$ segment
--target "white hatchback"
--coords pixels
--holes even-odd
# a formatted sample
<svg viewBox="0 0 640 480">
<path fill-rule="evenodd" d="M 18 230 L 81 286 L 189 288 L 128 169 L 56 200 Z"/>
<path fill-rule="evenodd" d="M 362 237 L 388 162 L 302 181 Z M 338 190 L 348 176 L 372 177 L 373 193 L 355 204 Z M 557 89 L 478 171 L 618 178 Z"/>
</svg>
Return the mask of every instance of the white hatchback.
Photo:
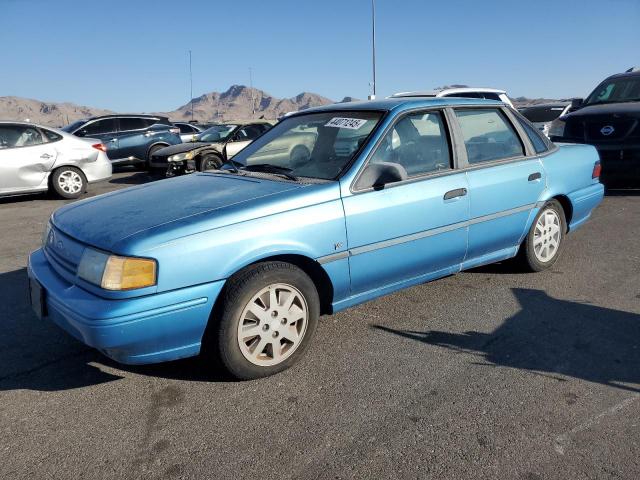
<svg viewBox="0 0 640 480">
<path fill-rule="evenodd" d="M 51 190 L 62 198 L 76 198 L 86 191 L 88 184 L 108 179 L 112 174 L 112 165 L 105 152 L 106 148 L 99 140 L 77 137 L 57 129 L 24 122 L 4 122 L 0 123 L 0 196 L 25 194 Z"/>
</svg>

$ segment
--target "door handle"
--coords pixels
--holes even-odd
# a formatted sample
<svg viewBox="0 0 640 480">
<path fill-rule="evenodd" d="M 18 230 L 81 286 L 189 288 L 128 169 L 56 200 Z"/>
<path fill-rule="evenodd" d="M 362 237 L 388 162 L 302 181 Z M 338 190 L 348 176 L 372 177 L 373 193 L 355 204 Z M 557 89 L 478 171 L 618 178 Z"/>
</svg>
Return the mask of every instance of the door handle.
<svg viewBox="0 0 640 480">
<path fill-rule="evenodd" d="M 541 179 L 541 174 L 540 172 L 536 172 L 529 175 L 528 180 L 529 182 Z"/>
<path fill-rule="evenodd" d="M 45 159 L 53 158 L 52 157 L 52 155 L 45 153 L 41 155 L 40 158 Z"/>
<path fill-rule="evenodd" d="M 465 188 L 458 188 L 460 189 L 455 189 L 447 192 L 444 196 L 444 200 L 448 200 L 459 197 L 465 196 L 467 193 L 467 189 Z"/>
</svg>

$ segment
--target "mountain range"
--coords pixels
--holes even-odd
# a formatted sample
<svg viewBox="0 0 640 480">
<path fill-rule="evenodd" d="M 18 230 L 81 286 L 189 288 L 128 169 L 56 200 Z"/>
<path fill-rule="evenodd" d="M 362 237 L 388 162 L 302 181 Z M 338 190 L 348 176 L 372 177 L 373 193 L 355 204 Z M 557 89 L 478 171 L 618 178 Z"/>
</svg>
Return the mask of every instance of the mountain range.
<svg viewBox="0 0 640 480">
<path fill-rule="evenodd" d="M 289 112 L 335 103 L 333 100 L 314 93 L 304 92 L 289 98 L 277 98 L 261 90 L 241 85 L 234 85 L 223 92 L 210 92 L 200 96 L 172 111 L 152 113 L 165 115 L 174 121 L 188 121 L 192 119 L 202 122 L 209 121 L 219 122 L 233 120 L 242 120 L 263 118 L 273 120 Z M 0 120 L 27 121 L 52 126 L 62 126 L 83 118 L 114 113 L 110 110 L 78 105 L 67 102 L 48 102 L 12 96 L 0 97 Z M 554 101 L 550 99 L 531 99 L 524 97 L 516 97 L 513 103 L 518 107 L 526 105 Z M 358 101 L 352 97 L 344 97 L 341 102 Z M 122 113 L 139 113 L 137 112 L 118 112 Z M 193 117 L 191 111 L 193 105 Z"/>
<path fill-rule="evenodd" d="M 276 119 L 285 113 L 335 103 L 334 101 L 314 93 L 304 92 L 290 98 L 277 98 L 261 90 L 241 85 L 234 85 L 224 92 L 211 92 L 200 96 L 173 111 L 152 113 L 165 115 L 175 121 L 187 121 L 192 119 L 191 108 L 193 102 L 193 119 L 200 121 L 219 121 L 254 119 L 260 118 Z M 110 110 L 78 105 L 66 102 L 46 102 L 32 99 L 10 96 L 0 97 L 0 120 L 28 121 L 53 126 L 61 126 L 83 118 L 114 113 Z M 352 97 L 345 97 L 344 101 L 353 101 Z"/>
</svg>

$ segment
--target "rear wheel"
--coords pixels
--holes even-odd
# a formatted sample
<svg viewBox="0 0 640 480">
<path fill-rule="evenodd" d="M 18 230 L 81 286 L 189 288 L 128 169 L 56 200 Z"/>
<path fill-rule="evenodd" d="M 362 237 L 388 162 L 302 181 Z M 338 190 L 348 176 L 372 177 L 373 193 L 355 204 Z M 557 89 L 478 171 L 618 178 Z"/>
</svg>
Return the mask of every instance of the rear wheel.
<svg viewBox="0 0 640 480">
<path fill-rule="evenodd" d="M 78 168 L 67 166 L 56 169 L 51 178 L 51 185 L 56 195 L 62 198 L 69 199 L 76 199 L 86 191 L 87 182 L 83 173 Z"/>
<path fill-rule="evenodd" d="M 251 267 L 231 278 L 225 290 L 221 310 L 211 321 L 216 323 L 210 326 L 204 349 L 217 358 L 225 370 L 237 379 L 253 379 L 271 375 L 288 368 L 301 358 L 309 344 L 316 327 L 320 309 L 318 295 L 312 280 L 301 270 L 293 265 L 283 262 L 266 262 Z"/>
<path fill-rule="evenodd" d="M 550 268 L 557 260 L 560 254 L 564 238 L 564 235 L 567 230 L 566 221 L 563 208 L 557 201 L 553 200 L 546 203 L 537 215 L 521 248 L 520 255 L 521 261 L 528 270 L 536 272 Z"/>
</svg>

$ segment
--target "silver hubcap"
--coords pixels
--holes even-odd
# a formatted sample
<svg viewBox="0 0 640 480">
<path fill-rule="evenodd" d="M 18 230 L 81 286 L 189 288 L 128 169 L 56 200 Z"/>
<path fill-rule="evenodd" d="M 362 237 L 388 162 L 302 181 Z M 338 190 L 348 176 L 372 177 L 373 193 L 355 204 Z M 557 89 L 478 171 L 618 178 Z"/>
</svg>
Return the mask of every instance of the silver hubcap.
<svg viewBox="0 0 640 480">
<path fill-rule="evenodd" d="M 74 194 L 80 192 L 82 188 L 83 181 L 81 177 L 77 172 L 69 170 L 70 171 L 65 171 L 58 176 L 58 184 L 61 189 L 65 192 L 70 194 Z"/>
<path fill-rule="evenodd" d="M 553 209 L 546 209 L 540 216 L 535 226 L 533 243 L 535 256 L 541 262 L 546 263 L 553 259 L 557 253 L 559 248 L 562 234 L 561 229 L 561 223 L 558 215 Z"/>
<path fill-rule="evenodd" d="M 237 334 L 239 346 L 244 357 L 252 363 L 261 366 L 268 366 L 277 365 L 292 355 L 302 342 L 305 334 L 308 322 L 308 310 L 306 301 L 300 291 L 291 285 L 283 284 L 272 284 L 259 291 L 250 301 L 242 312 Z"/>
</svg>

